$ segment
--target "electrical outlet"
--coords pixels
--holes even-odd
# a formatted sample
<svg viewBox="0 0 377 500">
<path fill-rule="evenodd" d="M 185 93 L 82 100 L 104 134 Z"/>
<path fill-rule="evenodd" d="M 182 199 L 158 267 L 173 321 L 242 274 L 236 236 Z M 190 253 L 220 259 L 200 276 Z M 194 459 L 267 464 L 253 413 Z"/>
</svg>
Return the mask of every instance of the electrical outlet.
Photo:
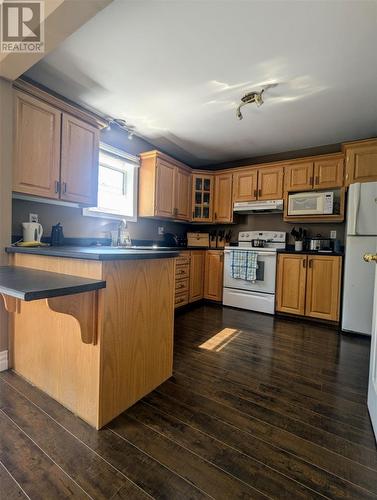
<svg viewBox="0 0 377 500">
<path fill-rule="evenodd" d="M 29 214 L 29 222 L 34 222 L 38 223 L 39 222 L 39 218 L 38 214 L 30 213 Z"/>
<path fill-rule="evenodd" d="M 164 228 L 163 226 L 159 226 L 158 229 L 158 235 L 164 235 Z"/>
<path fill-rule="evenodd" d="M 331 230 L 330 233 L 330 239 L 336 239 L 337 235 L 337 231 L 335 230 Z"/>
</svg>

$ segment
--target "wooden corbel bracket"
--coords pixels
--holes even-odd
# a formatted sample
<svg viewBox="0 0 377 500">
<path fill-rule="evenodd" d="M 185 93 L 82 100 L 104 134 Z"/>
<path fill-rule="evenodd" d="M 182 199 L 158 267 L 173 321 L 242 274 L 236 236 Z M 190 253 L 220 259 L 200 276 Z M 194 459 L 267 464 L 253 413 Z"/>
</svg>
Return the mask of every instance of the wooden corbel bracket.
<svg viewBox="0 0 377 500">
<path fill-rule="evenodd" d="M 72 316 L 77 320 L 80 326 L 82 343 L 95 345 L 97 342 L 98 316 L 98 290 L 93 291 L 56 297 L 46 299 L 47 305 L 52 311 Z"/>
<path fill-rule="evenodd" d="M 4 301 L 5 307 L 6 310 L 10 313 L 19 313 L 20 307 L 20 299 L 1 293 L 2 296 Z"/>
</svg>

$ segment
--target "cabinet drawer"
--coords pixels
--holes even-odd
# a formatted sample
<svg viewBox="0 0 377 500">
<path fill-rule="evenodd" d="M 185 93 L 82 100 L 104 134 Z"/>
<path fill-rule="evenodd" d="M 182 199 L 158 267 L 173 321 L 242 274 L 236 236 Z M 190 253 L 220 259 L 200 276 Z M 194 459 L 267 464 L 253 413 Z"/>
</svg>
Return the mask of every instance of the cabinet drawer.
<svg viewBox="0 0 377 500">
<path fill-rule="evenodd" d="M 187 265 L 178 265 L 176 268 L 176 279 L 188 278 L 189 276 L 189 265 L 185 264 Z"/>
<path fill-rule="evenodd" d="M 185 265 L 189 265 L 190 261 L 190 257 L 187 253 L 187 255 L 183 254 L 180 254 L 176 259 L 176 265 L 179 266 Z"/>
<path fill-rule="evenodd" d="M 176 294 L 184 292 L 188 292 L 189 288 L 189 279 L 187 278 L 185 279 L 180 279 L 176 281 L 175 286 Z"/>
<path fill-rule="evenodd" d="M 189 300 L 189 296 L 188 292 L 189 291 L 177 294 L 176 293 L 175 300 L 175 308 L 188 304 Z"/>
</svg>

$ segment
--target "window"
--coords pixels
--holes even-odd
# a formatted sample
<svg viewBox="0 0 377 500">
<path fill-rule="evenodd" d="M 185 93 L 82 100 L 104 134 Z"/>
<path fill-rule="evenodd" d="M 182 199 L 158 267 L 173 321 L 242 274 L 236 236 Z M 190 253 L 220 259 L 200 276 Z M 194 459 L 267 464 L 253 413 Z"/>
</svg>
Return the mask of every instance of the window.
<svg viewBox="0 0 377 500">
<path fill-rule="evenodd" d="M 84 215 L 100 217 L 131 220 L 135 221 L 137 217 L 137 188 L 139 159 L 122 151 L 102 143 L 101 142 L 99 156 L 98 193 L 98 207 L 88 208 L 83 210 Z"/>
</svg>

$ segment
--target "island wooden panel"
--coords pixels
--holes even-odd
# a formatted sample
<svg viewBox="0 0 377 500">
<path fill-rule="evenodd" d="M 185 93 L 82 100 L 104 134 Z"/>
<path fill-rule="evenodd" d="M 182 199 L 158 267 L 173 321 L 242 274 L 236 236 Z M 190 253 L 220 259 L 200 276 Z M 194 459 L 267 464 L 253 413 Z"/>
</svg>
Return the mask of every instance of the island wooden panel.
<svg viewBox="0 0 377 500">
<path fill-rule="evenodd" d="M 103 264 L 103 276 L 107 283 L 103 309 L 101 363 L 100 402 L 99 427 L 101 427 L 158 386 L 172 375 L 173 359 L 174 291 L 175 293 L 174 278 L 175 265 L 174 258 L 137 261 L 112 261 Z"/>
<path fill-rule="evenodd" d="M 107 288 L 98 292 L 98 310 L 97 341 L 95 345 L 83 343 L 78 321 L 71 316 L 51 311 L 45 300 L 20 303 L 20 314 L 14 314 L 11 335 L 11 354 L 13 367 L 18 373 L 95 427 L 100 428 L 139 399 L 159 385 L 172 374 L 175 259 L 161 259 L 109 261 L 105 262 L 22 254 L 13 254 L 10 259 L 13 265 L 45 270 L 97 279 L 107 280 Z"/>
<path fill-rule="evenodd" d="M 82 343 L 80 327 L 76 319 L 71 316 L 54 312 L 49 309 L 45 299 L 31 302 L 20 302 L 20 313 L 13 315 L 13 327 L 11 333 L 11 359 L 13 368 L 18 373 L 95 427 L 98 427 L 100 364 L 100 351 L 102 339 L 99 332 L 97 345 Z M 97 279 L 102 279 L 102 271 L 100 262 L 22 254 L 13 254 L 10 259 L 14 265 Z M 99 311 L 102 303 L 102 290 L 99 295 Z"/>
</svg>

